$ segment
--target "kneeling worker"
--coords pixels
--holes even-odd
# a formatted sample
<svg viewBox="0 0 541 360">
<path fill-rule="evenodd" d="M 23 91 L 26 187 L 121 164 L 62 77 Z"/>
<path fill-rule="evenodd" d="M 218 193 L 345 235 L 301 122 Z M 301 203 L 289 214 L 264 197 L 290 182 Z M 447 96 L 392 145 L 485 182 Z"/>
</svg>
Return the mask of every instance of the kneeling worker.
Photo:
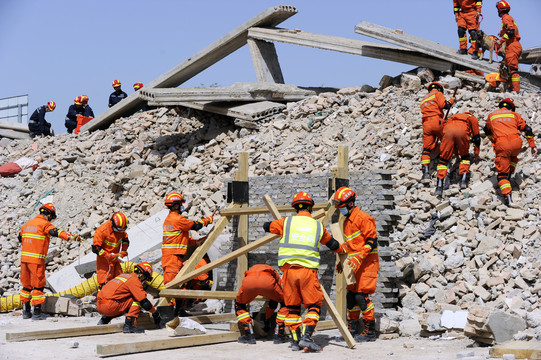
<svg viewBox="0 0 541 360">
<path fill-rule="evenodd" d="M 98 293 L 97 298 L 97 308 L 102 317 L 98 323 L 98 325 L 108 324 L 113 318 L 126 313 L 125 323 L 123 329 L 123 333 L 144 333 L 144 329 L 135 327 L 135 322 L 139 315 L 141 308 L 153 314 L 153 319 L 158 328 L 160 325 L 161 319 L 159 314 L 147 298 L 147 294 L 143 288 L 143 281 L 148 281 L 152 279 L 153 268 L 148 262 L 143 262 L 136 265 L 133 273 L 125 273 L 118 276 L 106 283 Z"/>
</svg>

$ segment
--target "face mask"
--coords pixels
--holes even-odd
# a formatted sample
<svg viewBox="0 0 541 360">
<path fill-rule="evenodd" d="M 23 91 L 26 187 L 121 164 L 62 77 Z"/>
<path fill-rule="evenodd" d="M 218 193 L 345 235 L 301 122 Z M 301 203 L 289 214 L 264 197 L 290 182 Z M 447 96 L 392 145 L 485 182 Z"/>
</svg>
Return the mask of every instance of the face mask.
<svg viewBox="0 0 541 360">
<path fill-rule="evenodd" d="M 185 208 L 184 208 L 183 204 L 182 206 L 181 204 L 180 211 L 183 212 Z"/>
<path fill-rule="evenodd" d="M 349 212 L 349 210 L 345 207 L 341 207 L 343 208 L 339 208 L 340 213 L 345 216 L 347 216 Z"/>
</svg>

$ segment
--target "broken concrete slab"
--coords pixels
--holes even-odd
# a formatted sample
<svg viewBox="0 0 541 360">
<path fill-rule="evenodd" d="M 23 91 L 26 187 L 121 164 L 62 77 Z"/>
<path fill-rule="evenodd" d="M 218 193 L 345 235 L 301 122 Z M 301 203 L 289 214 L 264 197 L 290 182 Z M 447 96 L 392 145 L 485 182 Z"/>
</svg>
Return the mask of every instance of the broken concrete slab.
<svg viewBox="0 0 541 360">
<path fill-rule="evenodd" d="M 444 310 L 442 313 L 440 322 L 441 326 L 450 329 L 464 329 L 467 323 L 468 311 L 458 311 Z"/>
<path fill-rule="evenodd" d="M 509 340 L 512 340 L 515 334 L 526 329 L 526 324 L 524 320 L 520 317 L 513 315 L 508 314 L 500 311 L 491 313 L 488 317 L 487 325 L 494 335 L 495 343 L 502 343 Z"/>
</svg>

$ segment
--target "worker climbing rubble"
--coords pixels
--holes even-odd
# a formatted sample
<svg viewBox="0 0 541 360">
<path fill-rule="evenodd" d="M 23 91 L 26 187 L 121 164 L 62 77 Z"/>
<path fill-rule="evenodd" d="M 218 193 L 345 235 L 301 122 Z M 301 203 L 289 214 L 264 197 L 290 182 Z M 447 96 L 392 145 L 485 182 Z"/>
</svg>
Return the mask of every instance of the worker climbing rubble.
<svg viewBox="0 0 541 360">
<path fill-rule="evenodd" d="M 301 191 L 294 196 L 292 206 L 297 211 L 297 215 L 284 218 L 270 222 L 266 222 L 263 226 L 264 230 L 281 236 L 278 254 L 278 264 L 283 273 L 282 281 L 285 301 L 288 312 L 285 323 L 289 328 L 292 335 L 291 350 L 296 351 L 305 348 L 310 351 L 320 351 L 321 347 L 313 341 L 312 335 L 319 320 L 323 296 L 318 277 L 319 259 L 320 261 L 319 244 L 325 245 L 334 252 L 340 251 L 340 244 L 327 231 L 321 223 L 312 218 L 311 214 L 314 201 L 308 193 Z M 303 322 L 301 317 L 301 304 L 307 311 Z M 302 325 L 302 338 L 301 335 L 301 323 Z"/>
<path fill-rule="evenodd" d="M 244 335 L 238 338 L 238 343 L 257 344 L 253 332 L 253 321 L 250 315 L 248 305 L 259 295 L 270 299 L 265 315 L 265 327 L 268 331 L 271 319 L 279 303 L 281 305 L 276 317 L 276 327 L 274 335 L 274 344 L 288 342 L 289 338 L 285 333 L 285 318 L 287 314 L 287 309 L 284 302 L 284 296 L 281 283 L 281 279 L 277 271 L 268 265 L 262 264 L 256 264 L 247 271 L 241 285 L 235 300 L 235 310 L 239 325 L 243 327 Z"/>
<path fill-rule="evenodd" d="M 520 131 L 524 132 L 530 148 L 532 157 L 537 157 L 537 150 L 535 144 L 534 135 L 532 129 L 519 114 L 515 112 L 515 105 L 512 99 L 506 98 L 500 101 L 498 105 L 499 109 L 492 112 L 488 115 L 484 131 L 494 145 L 495 159 L 495 163 L 498 174 L 498 182 L 505 204 L 509 206 L 512 202 L 512 189 L 510 181 L 512 175 L 515 171 L 519 160 L 518 157 L 522 150 L 522 140 L 520 136 Z"/>
<path fill-rule="evenodd" d="M 509 2 L 501 0 L 496 5 L 498 11 L 498 15 L 502 20 L 502 28 L 499 33 L 500 38 L 497 45 L 502 46 L 505 42 L 505 54 L 504 61 L 509 67 L 511 77 L 510 86 L 511 90 L 516 92 L 520 91 L 519 59 L 522 53 L 522 47 L 520 43 L 521 37 L 516 23 L 511 15 L 509 15 L 510 9 Z"/>
<path fill-rule="evenodd" d="M 347 286 L 346 304 L 348 329 L 357 342 L 375 341 L 376 337 L 375 326 L 375 312 L 374 305 L 368 296 L 375 292 L 379 267 L 379 262 L 376 225 L 373 217 L 362 211 L 355 204 L 357 195 L 350 187 L 341 187 L 334 193 L 333 204 L 345 218 L 343 225 L 345 243 L 340 246 L 340 251 L 348 254 L 347 261 L 355 274 L 356 283 Z M 360 323 L 361 312 L 364 326 L 361 330 Z M 336 271 L 341 272 L 341 267 L 339 263 Z"/>
<path fill-rule="evenodd" d="M 453 10 L 458 29 L 459 45 L 458 55 L 459 54 L 465 55 L 469 53 L 473 59 L 479 59 L 483 54 L 479 51 L 480 31 L 480 20 L 482 16 L 481 12 L 482 6 L 482 0 L 453 0 Z M 470 47 L 468 50 L 468 39 L 466 35 L 467 30 L 470 35 Z"/>
<path fill-rule="evenodd" d="M 136 321 L 142 308 L 152 314 L 156 327 L 161 327 L 161 318 L 155 307 L 151 304 L 143 287 L 143 282 L 151 280 L 153 272 L 152 266 L 147 262 L 143 262 L 135 265 L 134 273 L 127 273 L 121 274 L 110 281 L 98 292 L 97 299 L 97 307 L 98 311 L 102 316 L 98 325 L 104 325 L 109 323 L 115 317 L 126 314 L 123 330 L 124 333 L 144 333 L 144 329 L 136 327 Z"/>
<path fill-rule="evenodd" d="M 51 236 L 58 237 L 64 240 L 77 241 L 81 240 L 80 236 L 75 234 L 70 234 L 54 226 L 50 221 L 56 218 L 56 209 L 52 203 L 45 203 L 39 209 L 39 214 L 33 219 L 23 225 L 18 237 L 22 244 L 21 259 L 21 271 L 20 278 L 22 289 L 20 293 L 20 297 L 23 307 L 22 315 L 24 319 L 40 320 L 44 319 L 42 315 L 42 305 L 45 301 L 45 295 L 43 291 L 46 285 L 45 268 L 45 261 L 49 246 Z M 31 304 L 33 307 L 33 314 L 31 311 Z"/>
<path fill-rule="evenodd" d="M 187 252 L 188 245 L 198 246 L 203 243 L 204 239 L 194 239 L 190 237 L 189 231 L 193 230 L 197 231 L 213 222 L 213 216 L 216 214 L 217 210 L 210 216 L 197 221 L 193 221 L 188 219 L 183 216 L 184 206 L 185 200 L 181 194 L 177 192 L 172 192 L 166 196 L 165 205 L 170 211 L 164 222 L 163 227 L 162 260 L 162 266 L 164 274 L 164 284 L 171 282 L 176 276 L 184 264 L 184 258 Z M 169 305 L 174 306 L 175 316 L 186 316 L 183 306 L 183 299 L 177 299 Z"/>
<path fill-rule="evenodd" d="M 430 179 L 430 172 L 431 152 L 437 147 L 438 143 L 442 136 L 443 109 L 448 109 L 454 104 L 455 100 L 453 96 L 448 102 L 443 95 L 443 88 L 441 84 L 437 82 L 432 82 L 427 86 L 428 93 L 421 101 L 420 106 L 422 114 L 423 136 L 423 149 L 421 157 L 422 173 L 423 171 L 422 180 Z"/>
<path fill-rule="evenodd" d="M 443 135 L 440 147 L 440 154 L 437 169 L 437 184 L 435 194 L 441 196 L 445 187 L 444 183 L 448 182 L 447 176 L 448 174 L 448 166 L 453 154 L 460 156 L 459 175 L 461 177 L 460 184 L 460 189 L 466 189 L 469 178 L 469 173 L 471 162 L 469 150 L 470 144 L 470 138 L 474 145 L 474 152 L 476 160 L 479 158 L 481 140 L 480 140 L 478 120 L 473 114 L 467 112 L 454 114 L 446 120 L 443 126 Z"/>
<path fill-rule="evenodd" d="M 124 258 L 128 256 L 129 239 L 126 231 L 128 223 L 126 215 L 120 212 L 115 212 L 108 221 L 97 228 L 93 239 L 92 252 L 97 255 L 96 264 L 97 281 L 98 281 L 100 291 L 108 281 L 116 277 L 122 273 L 122 269 L 120 265 L 120 258 Z"/>
</svg>

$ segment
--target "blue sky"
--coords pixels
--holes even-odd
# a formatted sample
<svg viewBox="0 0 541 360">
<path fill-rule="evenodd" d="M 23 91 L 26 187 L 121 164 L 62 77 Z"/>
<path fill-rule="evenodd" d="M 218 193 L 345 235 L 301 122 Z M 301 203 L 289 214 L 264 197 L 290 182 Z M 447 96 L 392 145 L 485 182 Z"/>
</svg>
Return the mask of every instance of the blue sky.
<svg viewBox="0 0 541 360">
<path fill-rule="evenodd" d="M 96 0 L 81 2 L 62 0 L 0 0 L 0 98 L 25 94 L 29 95 L 29 112 L 50 100 L 57 101 L 57 109 L 46 116 L 56 133 L 65 132 L 64 118 L 75 97 L 84 93 L 90 97 L 89 103 L 97 115 L 106 109 L 112 81 L 119 78 L 128 94 L 133 92 L 133 82 L 148 83 L 235 28 L 267 8 L 281 4 L 297 6 L 298 13 L 282 23 L 279 27 L 300 29 L 304 31 L 368 41 L 377 41 L 354 32 L 355 26 L 362 21 L 367 21 L 458 48 L 458 42 L 451 0 L 398 0 L 350 1 L 294 0 L 281 2 L 262 0 L 199 1 L 147 0 Z M 286 83 L 302 86 L 359 86 L 365 84 L 376 86 L 383 75 L 394 76 L 413 67 L 391 62 L 322 50 L 277 43 L 276 48 Z M 182 85 L 184 87 L 217 85 L 228 86 L 235 82 L 257 81 L 248 50 L 245 46 Z M 511 0 L 511 13 L 520 28 L 523 49 L 541 45 L 540 0 Z M 495 7 L 497 0 L 484 0 L 482 29 L 488 34 L 496 34 L 502 26 Z"/>
</svg>

